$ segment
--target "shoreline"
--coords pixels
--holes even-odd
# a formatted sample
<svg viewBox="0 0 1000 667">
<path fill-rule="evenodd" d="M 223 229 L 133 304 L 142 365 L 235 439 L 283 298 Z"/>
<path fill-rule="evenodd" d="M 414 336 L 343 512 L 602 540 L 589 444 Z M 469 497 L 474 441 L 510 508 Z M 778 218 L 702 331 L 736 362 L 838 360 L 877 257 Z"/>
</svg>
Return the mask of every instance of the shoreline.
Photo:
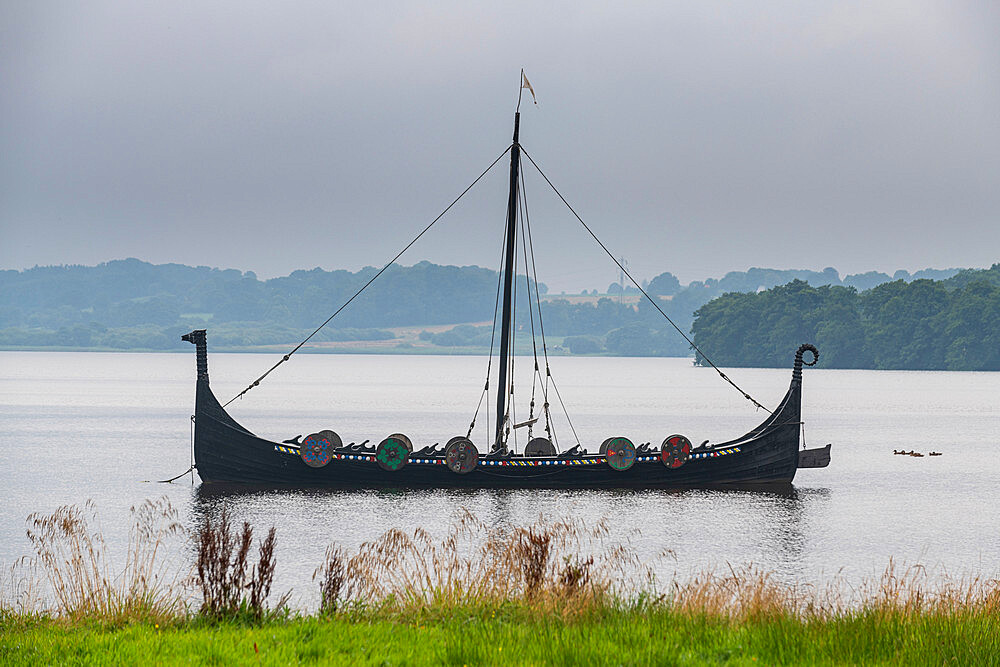
<svg viewBox="0 0 1000 667">
<path fill-rule="evenodd" d="M 338 346 L 303 347 L 296 353 L 315 354 L 385 355 L 418 356 L 486 356 L 490 350 L 485 347 L 424 347 L 400 348 L 381 346 Z M 191 349 L 179 348 L 171 349 L 48 346 L 0 346 L 0 352 L 85 352 L 108 353 L 165 353 L 170 354 L 191 353 Z M 213 346 L 211 354 L 241 353 L 283 355 L 296 344 L 292 343 L 286 346 Z M 603 353 L 573 354 L 563 349 L 556 350 L 549 348 L 548 356 L 592 358 L 633 358 L 634 356 Z M 694 359 L 694 355 L 682 356 L 647 356 L 642 358 Z M 518 349 L 514 351 L 515 356 L 531 356 L 531 348 L 526 346 L 524 350 Z"/>
</svg>

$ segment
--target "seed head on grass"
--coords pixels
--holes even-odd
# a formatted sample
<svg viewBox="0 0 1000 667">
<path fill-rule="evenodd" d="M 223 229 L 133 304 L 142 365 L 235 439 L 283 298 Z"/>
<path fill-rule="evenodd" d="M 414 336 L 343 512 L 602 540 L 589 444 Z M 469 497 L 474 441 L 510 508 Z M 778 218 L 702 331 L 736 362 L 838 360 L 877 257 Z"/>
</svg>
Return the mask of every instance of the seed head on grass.
<svg viewBox="0 0 1000 667">
<path fill-rule="evenodd" d="M 265 604 L 270 594 L 276 563 L 274 553 L 276 538 L 276 529 L 272 526 L 267 537 L 258 546 L 258 563 L 248 571 L 248 565 L 253 542 L 253 529 L 248 522 L 244 522 L 238 535 L 232 531 L 228 510 L 224 506 L 217 523 L 206 517 L 196 535 L 198 552 L 196 564 L 196 582 L 202 593 L 201 614 L 215 620 L 240 617 L 245 614 L 254 620 L 260 620 L 268 613 Z M 271 613 L 278 613 L 285 607 L 286 595 Z"/>
<path fill-rule="evenodd" d="M 749 564 L 674 579 L 661 595 L 654 573 L 657 561 L 643 563 L 628 538 L 611 540 L 607 523 L 540 519 L 529 526 L 491 527 L 463 509 L 442 536 L 423 529 L 391 529 L 351 554 L 332 546 L 313 578 L 319 578 L 322 614 L 370 619 L 376 616 L 422 622 L 458 618 L 579 618 L 617 612 L 666 613 L 736 622 L 867 618 L 880 625 L 935 616 L 1000 615 L 1000 579 L 983 575 L 954 576 L 915 565 L 903 567 L 891 559 L 887 569 L 855 586 L 840 577 L 823 585 L 785 581 L 771 569 Z M 166 541 L 184 534 L 168 501 L 162 499 L 133 506 L 126 562 L 120 570 L 109 561 L 93 504 L 61 507 L 50 515 L 32 514 L 27 533 L 37 555 L 21 560 L 0 587 L 0 611 L 5 617 L 46 612 L 73 622 L 120 624 L 128 622 L 172 623 L 191 618 L 182 586 L 184 567 L 170 567 Z M 197 552 L 194 578 L 202 594 L 201 614 L 213 620 L 227 619 L 266 620 L 286 609 L 287 594 L 272 611 L 265 607 L 274 583 L 276 532 L 272 527 L 254 555 L 253 529 L 247 522 L 236 532 L 225 507 L 216 521 L 207 518 L 194 535 Z M 40 583 L 48 584 L 51 611 L 38 606 Z"/>
<path fill-rule="evenodd" d="M 265 540 L 259 546 L 259 557 L 258 562 L 251 574 L 248 586 L 249 592 L 249 606 L 259 615 L 270 593 L 274 575 L 275 565 L 274 553 L 276 530 L 272 525 Z"/>
<path fill-rule="evenodd" d="M 496 609 L 526 601 L 538 614 L 554 610 L 571 615 L 594 604 L 607 603 L 649 574 L 629 545 L 609 545 L 607 525 L 602 521 L 590 526 L 581 520 L 549 521 L 541 519 L 531 526 L 508 529 L 491 528 L 469 512 L 462 509 L 443 537 L 435 538 L 420 527 L 410 532 L 394 528 L 362 546 L 349 558 L 343 550 L 332 547 L 316 576 L 321 576 L 321 607 L 326 614 L 334 610 L 332 600 L 342 607 L 361 604 L 389 613 L 427 616 L 462 608 Z"/>
<path fill-rule="evenodd" d="M 313 580 L 320 579 L 320 592 L 321 596 L 320 615 L 328 615 L 337 611 L 345 585 L 347 572 L 347 558 L 346 553 L 341 547 L 331 546 L 327 548 L 324 564 L 313 573 Z"/>
<path fill-rule="evenodd" d="M 110 562 L 94 503 L 88 500 L 82 507 L 70 505 L 60 507 L 51 514 L 29 514 L 27 535 L 35 551 L 34 565 L 41 570 L 55 605 L 54 614 L 71 619 L 90 618 L 113 624 L 135 621 L 169 620 L 182 616 L 185 610 L 183 576 L 164 556 L 167 542 L 183 536 L 183 528 L 177 520 L 177 512 L 166 497 L 155 501 L 147 500 L 131 508 L 131 521 L 125 566 L 117 571 Z"/>
</svg>

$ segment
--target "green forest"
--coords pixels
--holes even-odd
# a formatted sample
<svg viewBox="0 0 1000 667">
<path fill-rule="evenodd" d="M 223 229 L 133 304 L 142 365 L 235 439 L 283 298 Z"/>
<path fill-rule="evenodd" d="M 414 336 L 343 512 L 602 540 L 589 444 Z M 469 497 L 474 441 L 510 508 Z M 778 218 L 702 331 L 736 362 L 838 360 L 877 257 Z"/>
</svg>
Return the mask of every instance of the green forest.
<svg viewBox="0 0 1000 667">
<path fill-rule="evenodd" d="M 186 349 L 179 336 L 194 328 L 209 328 L 213 349 L 246 349 L 296 344 L 342 306 L 378 272 L 373 266 L 354 271 L 297 270 L 288 276 L 261 281 L 254 273 L 174 264 L 156 265 L 128 258 L 93 266 L 59 266 L 0 271 L 0 347 L 143 350 Z M 488 351 L 490 328 L 481 325 L 494 319 L 499 273 L 475 266 L 444 266 L 421 262 L 413 266 L 392 265 L 371 286 L 349 304 L 312 340 L 321 343 L 333 341 L 391 341 L 398 336 L 391 329 L 402 327 L 428 327 L 419 340 L 443 350 Z M 665 321 L 646 304 L 636 305 L 614 296 L 577 303 L 551 296 L 542 302 L 544 332 L 558 340 L 569 336 L 569 346 L 559 349 L 573 352 L 686 356 L 690 353 L 681 336 L 659 336 Z M 676 291 L 665 273 L 653 280 L 653 288 L 664 284 L 661 307 L 686 330 L 690 328 L 696 308 L 721 292 L 720 281 L 713 280 Z M 518 329 L 527 334 L 533 325 L 525 296 L 535 285 L 518 275 Z M 546 295 L 546 285 L 538 284 L 538 293 Z M 400 351 L 408 350 L 408 342 L 400 340 Z M 626 346 L 633 339 L 641 343 L 633 349 Z M 454 325 L 452 331 L 440 331 L 442 325 Z"/>
<path fill-rule="evenodd" d="M 815 287 L 799 280 L 758 293 L 728 293 L 698 308 L 692 330 L 696 346 L 717 365 L 770 367 L 786 365 L 798 343 L 813 342 L 820 350 L 820 367 L 925 370 L 1000 370 L 1000 263 L 987 270 L 965 270 L 946 280 L 892 281 L 861 292 L 852 287 L 832 286 Z M 705 363 L 704 358 L 697 354 L 696 363 Z"/>
<path fill-rule="evenodd" d="M 737 366 L 786 366 L 791 352 L 801 342 L 815 342 L 822 350 L 821 366 L 844 368 L 997 368 L 998 266 L 988 270 L 930 269 L 911 274 L 901 270 L 894 275 L 872 272 L 841 277 L 833 267 L 820 271 L 755 268 L 685 285 L 667 271 L 642 285 L 660 307 L 717 364 Z M 182 350 L 180 335 L 195 328 L 208 328 L 213 350 L 270 350 L 298 343 L 341 306 L 378 272 L 374 267 L 352 271 L 303 270 L 264 281 L 251 272 L 172 264 L 156 265 L 130 258 L 92 266 L 59 266 L 0 271 L 0 349 Z M 444 266 L 421 262 L 412 266 L 393 265 L 313 338 L 317 350 L 417 353 L 485 353 L 490 349 L 499 273 L 475 266 Z M 635 356 L 689 356 L 690 346 L 634 287 L 612 283 L 599 295 L 597 288 L 578 295 L 553 295 L 540 283 L 541 320 L 525 306 L 527 293 L 536 287 L 518 275 L 517 337 L 524 352 L 532 330 L 545 332 L 552 353 Z"/>
</svg>

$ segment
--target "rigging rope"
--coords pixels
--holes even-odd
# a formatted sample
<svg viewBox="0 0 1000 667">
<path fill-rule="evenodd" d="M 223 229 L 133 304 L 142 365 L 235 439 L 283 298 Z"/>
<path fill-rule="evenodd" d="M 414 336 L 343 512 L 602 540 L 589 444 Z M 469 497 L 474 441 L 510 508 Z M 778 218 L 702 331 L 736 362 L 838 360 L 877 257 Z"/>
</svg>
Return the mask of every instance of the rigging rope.
<svg viewBox="0 0 1000 667">
<path fill-rule="evenodd" d="M 492 357 L 494 349 L 496 337 L 496 326 L 497 316 L 499 309 L 500 296 L 502 284 L 502 272 L 498 269 L 498 281 L 495 299 L 495 306 L 493 320 L 493 327 L 491 331 L 491 343 L 484 389 L 481 395 L 466 437 L 470 438 L 476 422 L 484 397 L 488 397 L 489 383 L 492 364 Z M 487 437 L 491 437 L 489 427 L 489 412 L 487 409 Z M 502 267 L 504 254 L 501 250 L 500 266 Z"/>
<path fill-rule="evenodd" d="M 532 273 L 534 278 L 535 290 L 535 301 L 538 311 L 539 328 L 542 340 L 543 355 L 545 362 L 546 375 L 543 386 L 543 396 L 544 402 L 543 407 L 546 418 L 546 431 L 552 443 L 558 447 L 558 442 L 555 430 L 555 426 L 551 416 L 548 388 L 550 379 L 562 405 L 564 414 L 578 444 L 580 443 L 568 412 L 555 385 L 554 377 L 552 376 L 547 354 L 547 344 L 545 339 L 539 288 L 538 287 L 537 266 L 533 249 L 533 238 L 531 233 L 530 220 L 527 204 L 527 199 L 525 194 L 524 202 L 525 220 L 527 228 L 526 239 L 531 258 Z M 521 176 L 522 192 L 526 192 L 523 170 Z M 538 370 L 536 358 L 536 371 Z"/>
<path fill-rule="evenodd" d="M 660 306 L 641 286 L 615 257 L 563 196 L 526 150 L 521 146 L 521 150 L 541 176 L 579 222 L 619 268 L 656 309 L 706 362 L 727 382 L 757 407 L 773 414 L 773 412 L 764 406 L 741 388 L 709 359 L 694 343 L 688 335 L 664 312 Z"/>
<path fill-rule="evenodd" d="M 568 412 L 561 396 L 554 378 L 549 374 L 552 384 L 552 386 L 567 418 L 575 440 L 577 445 L 581 445 L 579 437 L 573 426 L 571 421 L 569 421 Z"/>
<path fill-rule="evenodd" d="M 256 380 L 245 389 L 224 404 L 223 409 L 255 387 L 280 365 L 285 362 L 352 302 L 379 277 L 427 232 L 436 223 L 470 190 L 512 149 L 511 145 L 495 159 L 483 172 L 413 239 L 348 300 L 301 342 Z"/>
<path fill-rule="evenodd" d="M 526 291 L 528 295 L 528 307 L 534 367 L 533 371 L 532 380 L 531 396 L 529 406 L 529 421 L 534 418 L 534 411 L 537 380 L 539 380 L 539 372 L 537 348 L 534 321 L 534 308 L 531 302 L 531 290 L 530 279 L 528 275 L 528 265 L 526 231 L 526 226 L 524 220 L 525 214 L 522 207 L 521 217 L 522 241 L 522 249 L 524 258 Z M 528 442 L 533 438 L 533 425 L 529 423 L 528 430 Z M 523 187 L 521 191 L 523 197 Z"/>
<path fill-rule="evenodd" d="M 543 411 L 545 418 L 545 432 L 554 446 L 558 447 L 550 412 L 548 398 L 548 380 L 542 378 L 538 360 L 537 348 L 534 331 L 534 314 L 537 307 L 540 334 L 542 339 L 543 352 L 546 360 L 546 371 L 549 371 L 547 359 L 546 344 L 543 328 L 537 274 L 537 268 L 535 264 L 530 225 L 530 215 L 528 207 L 523 169 L 520 174 L 521 184 L 520 190 L 522 199 L 522 246 L 525 257 L 525 265 L 526 283 L 528 290 L 529 318 L 531 322 L 534 369 L 531 407 L 534 408 L 534 400 L 535 380 L 541 386 L 543 398 Z M 534 281 L 535 301 L 531 302 L 531 286 L 528 274 L 528 265 L 530 265 Z M 569 416 L 567 412 L 566 417 L 569 422 Z M 530 250 L 530 264 L 528 257 Z"/>
<path fill-rule="evenodd" d="M 192 463 L 191 467 L 180 474 L 176 476 L 169 479 L 163 480 L 158 480 L 157 483 L 170 483 L 182 477 L 195 469 L 195 467 Z"/>
<path fill-rule="evenodd" d="M 157 483 L 170 483 L 195 470 L 194 453 L 194 437 L 195 415 L 191 415 L 190 422 L 190 453 L 191 459 L 189 468 L 183 472 L 169 479 L 162 480 L 158 480 Z M 192 474 L 192 484 L 194 482 Z"/>
</svg>

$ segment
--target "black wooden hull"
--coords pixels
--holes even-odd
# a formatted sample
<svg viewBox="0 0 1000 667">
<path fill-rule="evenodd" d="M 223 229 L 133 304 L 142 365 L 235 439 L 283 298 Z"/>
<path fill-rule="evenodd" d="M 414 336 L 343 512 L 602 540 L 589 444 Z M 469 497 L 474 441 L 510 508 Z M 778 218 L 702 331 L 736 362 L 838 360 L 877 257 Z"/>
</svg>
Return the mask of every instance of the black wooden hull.
<svg viewBox="0 0 1000 667">
<path fill-rule="evenodd" d="M 740 438 L 707 448 L 693 450 L 691 459 L 679 468 L 668 468 L 655 456 L 639 457 L 633 467 L 619 472 L 597 455 L 567 459 L 515 457 L 511 459 L 480 459 L 479 465 L 466 475 L 453 472 L 439 459 L 411 458 L 409 463 L 397 471 L 384 471 L 370 454 L 339 454 L 322 468 L 309 467 L 297 454 L 295 448 L 259 438 L 236 422 L 222 407 L 211 390 L 207 370 L 207 356 L 203 335 L 198 344 L 198 375 L 195 416 L 194 456 L 196 469 L 204 482 L 342 488 L 545 488 L 557 489 L 661 489 L 695 487 L 791 484 L 799 464 L 802 347 L 796 355 L 791 384 L 779 408 L 756 428 Z"/>
</svg>

